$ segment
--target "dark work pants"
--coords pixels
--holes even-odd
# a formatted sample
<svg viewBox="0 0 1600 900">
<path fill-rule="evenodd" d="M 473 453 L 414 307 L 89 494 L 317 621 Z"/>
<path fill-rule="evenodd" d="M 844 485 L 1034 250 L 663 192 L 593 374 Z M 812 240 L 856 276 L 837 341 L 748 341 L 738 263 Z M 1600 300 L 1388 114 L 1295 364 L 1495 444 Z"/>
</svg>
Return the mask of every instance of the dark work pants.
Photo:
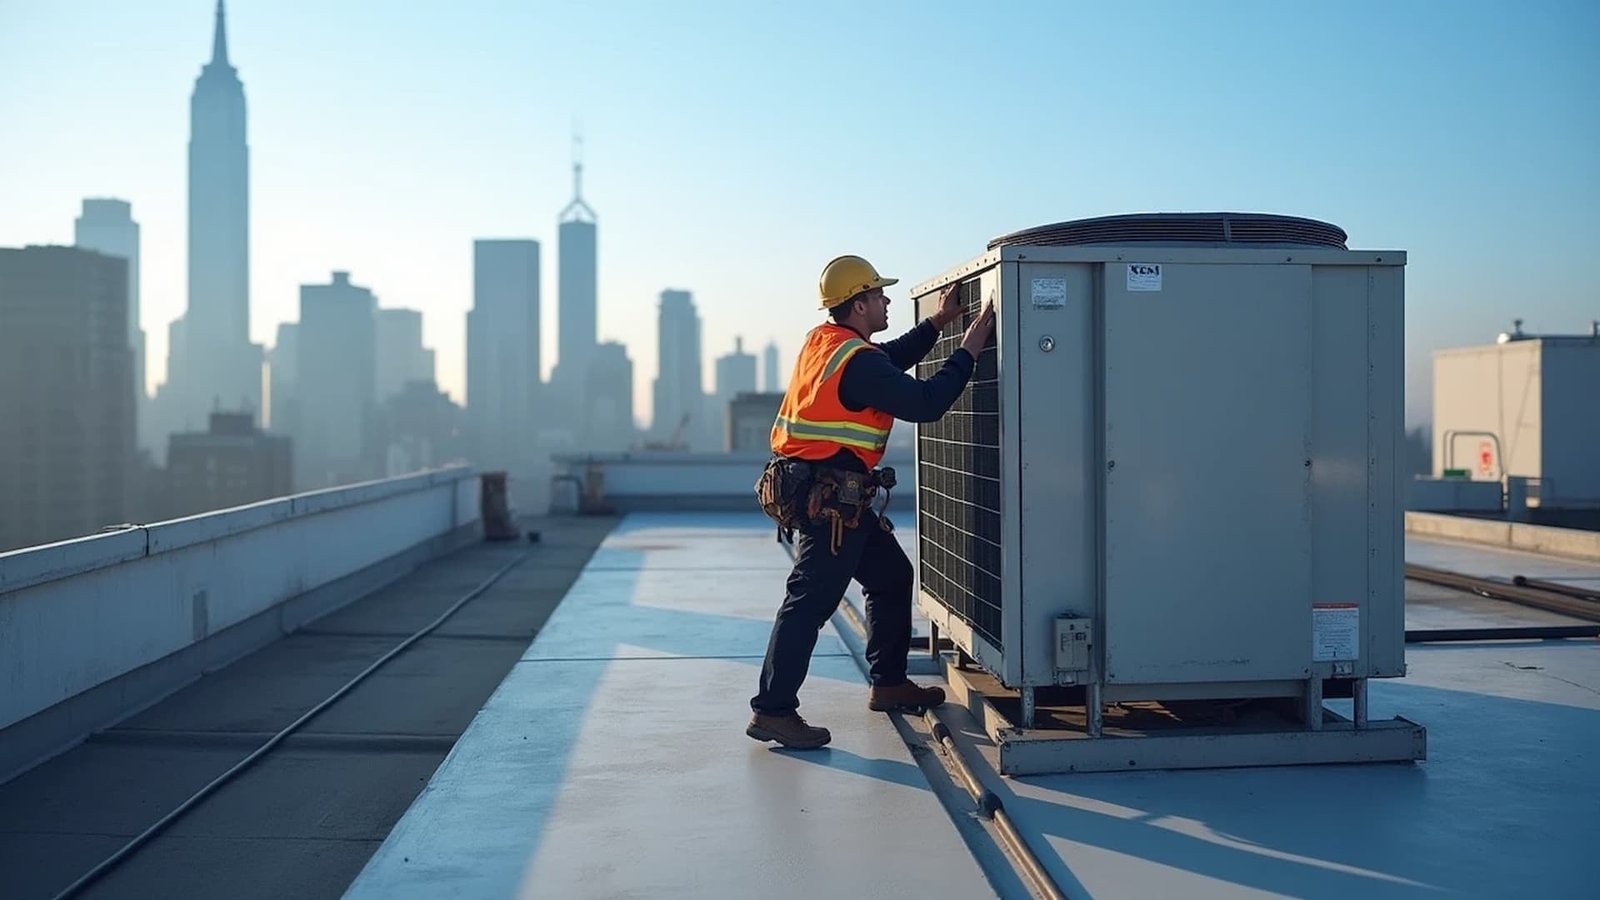
<svg viewBox="0 0 1600 900">
<path fill-rule="evenodd" d="M 754 712 L 780 716 L 794 713 L 799 706 L 797 693 L 806 676 L 818 635 L 838 606 L 852 577 L 862 585 L 869 633 L 866 650 L 871 684 L 892 685 L 904 682 L 911 637 L 912 565 L 893 535 L 882 530 L 877 517 L 870 510 L 863 513 L 859 527 L 845 530 L 843 543 L 837 556 L 830 551 L 830 525 L 810 525 L 796 532 L 797 558 L 771 633 L 757 693 L 750 702 Z"/>
</svg>

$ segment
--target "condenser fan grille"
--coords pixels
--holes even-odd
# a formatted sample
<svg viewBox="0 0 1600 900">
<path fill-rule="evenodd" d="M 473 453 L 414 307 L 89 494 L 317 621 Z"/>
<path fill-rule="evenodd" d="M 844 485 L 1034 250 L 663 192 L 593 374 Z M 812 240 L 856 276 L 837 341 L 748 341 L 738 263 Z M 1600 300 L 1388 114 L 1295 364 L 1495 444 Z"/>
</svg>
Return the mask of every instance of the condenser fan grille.
<svg viewBox="0 0 1600 900">
<path fill-rule="evenodd" d="M 918 530 L 921 588 L 997 648 L 1001 648 L 1001 524 L 999 388 L 996 347 L 992 344 L 979 356 L 972 379 L 954 406 L 939 421 L 918 426 Z M 960 287 L 965 313 L 960 327 L 950 326 L 931 354 L 918 366 L 918 378 L 930 378 L 961 343 L 965 327 L 982 309 L 978 279 L 971 279 Z"/>
<path fill-rule="evenodd" d="M 1346 249 L 1347 234 L 1341 229 L 1328 223 L 1296 217 L 1254 213 L 1163 213 L 1124 215 L 1067 221 L 1025 229 L 995 238 L 988 243 L 989 249 L 1013 245 L 1058 246 L 1121 244 L 1172 244 L 1318 246 Z"/>
</svg>

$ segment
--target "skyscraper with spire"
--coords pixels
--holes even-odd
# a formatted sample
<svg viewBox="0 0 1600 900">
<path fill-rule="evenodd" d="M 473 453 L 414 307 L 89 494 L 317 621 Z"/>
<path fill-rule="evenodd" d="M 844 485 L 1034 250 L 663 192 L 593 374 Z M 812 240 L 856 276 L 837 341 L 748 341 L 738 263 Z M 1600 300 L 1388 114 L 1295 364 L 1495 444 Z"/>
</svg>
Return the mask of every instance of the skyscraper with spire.
<svg viewBox="0 0 1600 900">
<path fill-rule="evenodd" d="M 248 146 L 246 136 L 246 105 L 242 83 L 228 56 L 224 6 L 220 0 L 216 7 L 211 60 L 203 66 L 192 93 L 188 171 L 188 302 L 179 340 L 169 354 L 169 386 L 178 428 L 205 422 L 212 408 L 251 412 L 261 421 L 261 349 L 249 340 L 249 235 Z"/>
<path fill-rule="evenodd" d="M 569 400 L 568 409 L 550 411 L 563 417 L 576 434 L 586 430 L 582 390 L 588 379 L 588 367 L 597 343 L 597 215 L 582 197 L 582 177 L 581 138 L 574 138 L 573 199 L 560 213 L 558 229 L 558 332 L 557 361 L 551 380 L 559 388 L 551 395 Z"/>
</svg>

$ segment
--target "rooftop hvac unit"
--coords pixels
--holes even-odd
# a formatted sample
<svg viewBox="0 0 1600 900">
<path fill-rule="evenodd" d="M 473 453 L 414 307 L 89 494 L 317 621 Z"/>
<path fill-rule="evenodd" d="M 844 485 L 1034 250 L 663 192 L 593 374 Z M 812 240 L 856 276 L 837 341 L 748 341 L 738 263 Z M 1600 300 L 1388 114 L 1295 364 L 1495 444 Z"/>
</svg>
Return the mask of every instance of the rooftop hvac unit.
<svg viewBox="0 0 1600 900">
<path fill-rule="evenodd" d="M 1121 216 L 1061 223 L 996 238 L 982 255 L 914 288 L 919 315 L 932 313 L 942 287 L 959 282 L 968 322 L 991 297 L 998 308 L 995 336 L 959 401 L 942 420 L 917 427 L 918 604 L 940 632 L 1018 696 L 1021 726 L 1034 726 L 1036 689 L 1082 685 L 1086 736 L 1101 737 L 1104 704 L 1220 698 L 1295 698 L 1308 731 L 1322 731 L 1324 687 L 1350 691 L 1363 729 L 1366 678 L 1404 675 L 1402 484 L 1397 465 L 1402 429 L 1403 252 L 1348 250 L 1344 231 L 1326 223 L 1274 215 L 1207 214 Z M 918 374 L 927 378 L 962 338 L 952 327 Z M 1391 740 L 1393 757 L 1418 758 L 1422 729 Z"/>
</svg>

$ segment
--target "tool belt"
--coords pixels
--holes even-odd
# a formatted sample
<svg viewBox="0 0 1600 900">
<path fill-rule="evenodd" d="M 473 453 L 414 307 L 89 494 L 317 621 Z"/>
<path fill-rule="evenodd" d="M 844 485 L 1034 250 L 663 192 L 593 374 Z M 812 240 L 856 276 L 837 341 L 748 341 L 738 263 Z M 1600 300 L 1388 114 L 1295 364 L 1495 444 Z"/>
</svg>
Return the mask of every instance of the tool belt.
<svg viewBox="0 0 1600 900">
<path fill-rule="evenodd" d="M 896 477 L 892 467 L 866 473 L 816 465 L 802 460 L 775 455 L 767 464 L 756 484 L 757 499 L 764 512 L 777 523 L 780 538 L 792 541 L 793 532 L 807 524 L 830 524 L 830 551 L 836 555 L 842 545 L 844 529 L 859 527 L 863 512 L 868 509 L 880 488 L 884 490 L 884 503 L 877 512 L 879 525 L 885 532 L 892 531 L 892 522 L 884 515 Z"/>
<path fill-rule="evenodd" d="M 764 513 L 777 524 L 779 537 L 792 542 L 793 532 L 804 524 L 803 518 L 807 505 L 807 495 L 814 479 L 814 466 L 803 460 L 774 455 L 767 463 L 755 486 L 757 501 Z"/>
</svg>

